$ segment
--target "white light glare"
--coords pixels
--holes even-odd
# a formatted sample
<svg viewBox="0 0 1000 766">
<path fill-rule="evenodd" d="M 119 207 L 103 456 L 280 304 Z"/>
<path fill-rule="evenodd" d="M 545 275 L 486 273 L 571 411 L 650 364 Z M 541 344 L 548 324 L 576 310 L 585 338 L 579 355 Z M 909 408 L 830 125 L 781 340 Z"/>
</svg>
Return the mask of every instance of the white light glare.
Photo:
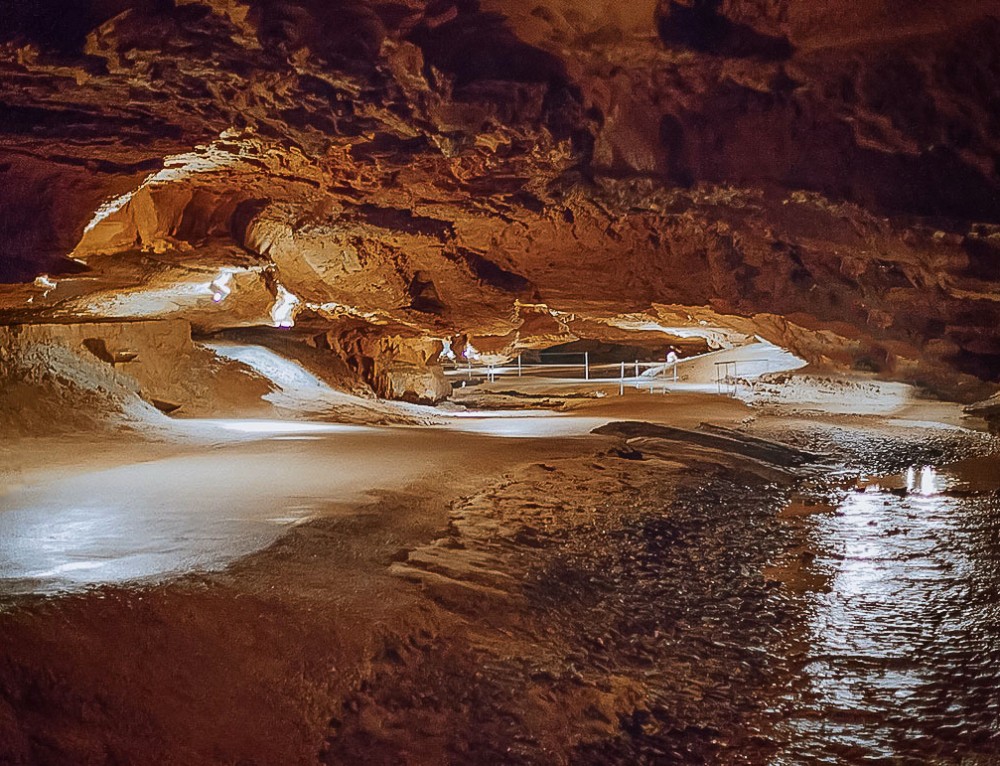
<svg viewBox="0 0 1000 766">
<path fill-rule="evenodd" d="M 221 302 L 231 294 L 232 288 L 230 285 L 233 275 L 231 272 L 223 271 L 213 281 L 210 286 L 213 301 L 217 303 Z"/>
<path fill-rule="evenodd" d="M 921 469 L 920 478 L 920 494 L 927 496 L 935 494 L 937 490 L 936 485 L 934 468 L 930 466 L 925 466 Z"/>
<path fill-rule="evenodd" d="M 296 308 L 301 300 L 282 286 L 279 283 L 276 288 L 276 300 L 270 311 L 270 315 L 274 326 L 280 328 L 290 328 L 294 326 L 294 315 Z"/>
<path fill-rule="evenodd" d="M 138 189 L 131 191 L 105 202 L 99 206 L 91 220 L 84 228 L 84 234 L 88 233 L 94 229 L 102 221 L 121 210 L 131 201 Z M 149 179 L 148 177 L 139 188 L 146 185 Z"/>
<path fill-rule="evenodd" d="M 145 188 L 184 179 L 192 175 L 211 172 L 236 165 L 244 153 L 241 146 L 234 155 L 232 148 L 232 139 L 238 134 L 233 128 L 221 133 L 219 139 L 226 144 L 220 146 L 218 142 L 196 146 L 193 151 L 166 157 L 162 169 L 147 176 L 137 188 L 105 202 L 99 206 L 89 223 L 84 227 L 84 234 L 89 233 L 100 223 L 128 205 L 139 191 Z"/>
<path fill-rule="evenodd" d="M 345 433 L 364 432 L 372 429 L 362 426 L 356 426 L 303 421 L 243 420 L 227 420 L 207 419 L 198 422 L 224 430 L 238 433 L 278 435 L 321 433 Z"/>
<path fill-rule="evenodd" d="M 917 493 L 924 496 L 928 496 L 936 494 L 938 490 L 937 486 L 935 469 L 931 466 L 924 466 L 919 470 L 919 477 L 917 471 L 913 466 L 907 469 L 905 477 L 906 487 L 908 491 Z"/>
</svg>

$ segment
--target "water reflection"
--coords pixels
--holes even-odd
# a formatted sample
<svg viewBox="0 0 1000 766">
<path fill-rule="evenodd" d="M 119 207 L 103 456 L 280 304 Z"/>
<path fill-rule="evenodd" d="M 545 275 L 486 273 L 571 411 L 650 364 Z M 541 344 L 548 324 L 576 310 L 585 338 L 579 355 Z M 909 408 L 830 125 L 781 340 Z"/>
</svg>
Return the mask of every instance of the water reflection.
<svg viewBox="0 0 1000 766">
<path fill-rule="evenodd" d="M 836 513 L 808 518 L 806 531 L 817 554 L 811 566 L 826 576 L 827 588 L 802 594 L 800 606 L 810 637 L 799 685 L 783 700 L 788 747 L 773 760 L 774 764 L 851 763 L 1000 764 L 1000 502 L 995 486 L 1000 484 L 1000 461 L 993 457 L 992 469 L 979 464 L 967 474 L 962 467 L 913 466 L 900 475 L 864 482 L 856 489 L 842 493 Z"/>
<path fill-rule="evenodd" d="M 905 474 L 905 485 L 908 492 L 916 492 L 925 496 L 933 495 L 940 491 L 938 484 L 938 477 L 935 468 L 931 466 L 923 466 L 918 470 L 914 467 L 908 468 Z"/>
</svg>

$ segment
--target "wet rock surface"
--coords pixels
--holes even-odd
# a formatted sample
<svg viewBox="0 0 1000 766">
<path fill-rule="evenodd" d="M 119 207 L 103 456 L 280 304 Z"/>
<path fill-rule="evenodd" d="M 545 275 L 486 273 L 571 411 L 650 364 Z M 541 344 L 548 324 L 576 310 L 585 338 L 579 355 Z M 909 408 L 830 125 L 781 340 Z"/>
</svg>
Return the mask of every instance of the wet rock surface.
<svg viewBox="0 0 1000 766">
<path fill-rule="evenodd" d="M 1000 393 L 988 399 L 969 406 L 966 411 L 986 420 L 991 430 L 995 433 L 1000 433 Z"/>
<path fill-rule="evenodd" d="M 386 764 L 412 754 L 406 721 L 423 721 L 422 734 L 436 735 L 438 759 L 498 763 L 776 763 L 879 762 L 880 758 L 932 758 L 955 764 L 995 753 L 992 654 L 976 652 L 997 639 L 982 623 L 945 638 L 926 624 L 929 599 L 955 618 L 963 612 L 964 588 L 946 575 L 964 555 L 963 542 L 938 538 L 932 528 L 940 522 L 894 494 L 879 495 L 883 516 L 823 530 L 851 511 L 851 495 L 813 486 L 803 514 L 788 513 L 790 484 L 756 477 L 717 455 L 703 462 L 686 455 L 678 463 L 619 449 L 600 462 L 601 478 L 580 476 L 581 463 L 539 464 L 516 482 L 453 510 L 449 534 L 394 566 L 395 573 L 420 582 L 437 602 L 475 624 L 500 622 L 504 643 L 475 632 L 465 653 L 446 652 L 442 667 L 422 653 L 414 679 L 405 659 L 385 668 L 337 720 L 327 763 L 373 753 Z M 866 450 L 877 439 L 882 469 L 997 449 L 995 443 L 974 434 L 927 439 L 903 428 L 893 437 L 814 427 L 811 437 L 850 461 L 840 468 L 840 481 L 873 458 Z M 868 561 L 873 579 L 888 578 L 910 595 L 902 604 L 868 579 L 869 594 L 836 592 L 827 571 L 845 558 L 870 555 L 871 538 L 894 538 L 908 521 L 923 528 L 919 543 L 900 542 L 890 558 Z M 997 513 L 995 490 L 985 489 L 972 501 L 950 512 Z M 915 692 L 896 674 L 914 639 L 922 647 L 903 664 L 926 682 Z M 584 506 L 563 499 L 566 477 L 600 503 Z M 980 700 L 984 707 L 954 705 L 944 678 L 957 676 L 954 697 Z M 913 568 L 921 547 L 937 558 L 924 570 Z M 987 541 L 993 536 L 972 520 L 966 533 Z"/>
<path fill-rule="evenodd" d="M 709 460 L 699 466 L 704 482 L 695 489 L 682 475 L 693 466 L 656 459 L 632 462 L 613 453 L 585 463 L 577 460 L 541 464 L 453 510 L 448 534 L 392 568 L 399 575 L 422 583 L 430 597 L 472 625 L 468 648 L 438 647 L 444 657 L 421 656 L 412 679 L 408 660 L 386 666 L 342 718 L 329 742 L 329 764 L 375 754 L 376 762 L 395 763 L 413 753 L 409 722 L 428 720 L 443 729 L 420 730 L 437 736 L 441 760 L 499 763 L 757 762 L 774 748 L 761 713 L 769 687 L 784 661 L 770 646 L 787 618 L 767 606 L 770 586 L 759 573 L 783 543 L 774 531 L 785 488 L 759 479 L 737 490 L 730 468 Z M 752 547 L 736 543 L 750 539 L 766 542 Z"/>
<path fill-rule="evenodd" d="M 759 418 L 743 438 L 781 453 L 775 434 L 796 445 L 786 455 L 823 450 L 836 459 L 802 466 L 800 475 L 751 455 L 704 446 L 699 432 L 623 434 L 563 442 L 540 459 L 468 488 L 462 476 L 437 476 L 403 494 L 389 492 L 361 510 L 340 508 L 293 530 L 272 547 L 219 573 L 194 576 L 161 586 L 101 589 L 67 598 L 6 600 L 1 616 L 0 733 L 12 763 L 91 762 L 113 755 L 121 761 L 389 763 L 702 763 L 735 764 L 920 761 L 988 763 L 995 746 L 995 627 L 990 620 L 996 559 L 996 463 L 979 457 L 977 479 L 939 484 L 940 495 L 924 495 L 904 469 L 997 450 L 988 436 L 954 429 Z M 859 475 L 891 475 L 876 490 Z"/>
<path fill-rule="evenodd" d="M 775 763 L 938 763 L 942 764 L 993 763 L 1000 749 L 997 727 L 1000 705 L 997 693 L 997 631 L 994 619 L 997 567 L 997 516 L 1000 498 L 996 491 L 1000 462 L 995 456 L 982 464 L 985 472 L 969 474 L 967 462 L 937 470 L 911 467 L 904 475 L 837 494 L 835 511 L 800 517 L 790 525 L 804 545 L 774 572 L 794 594 L 789 603 L 806 618 L 802 642 L 789 648 L 796 679 L 779 703 L 783 748 Z"/>
</svg>

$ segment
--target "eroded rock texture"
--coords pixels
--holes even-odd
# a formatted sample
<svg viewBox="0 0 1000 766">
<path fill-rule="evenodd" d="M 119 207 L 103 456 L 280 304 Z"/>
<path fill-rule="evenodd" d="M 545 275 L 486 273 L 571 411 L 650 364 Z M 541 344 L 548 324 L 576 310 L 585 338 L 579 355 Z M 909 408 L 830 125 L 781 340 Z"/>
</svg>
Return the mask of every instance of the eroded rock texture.
<svg viewBox="0 0 1000 766">
<path fill-rule="evenodd" d="M 863 368 L 955 389 L 964 377 L 1000 380 L 1000 11 L 993 0 L 847 3 L 840 0 L 530 0 L 93 0 L 76 3 L 6 3 L 0 66 L 0 268 L 9 283 L 55 274 L 56 285 L 7 286 L 0 303 L 7 317 L 30 322 L 82 317 L 187 317 L 199 332 L 292 319 L 316 342 L 367 362 L 374 385 L 388 393 L 424 359 L 426 338 L 455 339 L 498 354 L 580 338 L 611 338 L 627 327 L 695 325 L 763 335 L 818 363 Z M 225 272 L 226 295 L 210 286 Z M 400 353 L 403 338 L 423 338 Z"/>
</svg>

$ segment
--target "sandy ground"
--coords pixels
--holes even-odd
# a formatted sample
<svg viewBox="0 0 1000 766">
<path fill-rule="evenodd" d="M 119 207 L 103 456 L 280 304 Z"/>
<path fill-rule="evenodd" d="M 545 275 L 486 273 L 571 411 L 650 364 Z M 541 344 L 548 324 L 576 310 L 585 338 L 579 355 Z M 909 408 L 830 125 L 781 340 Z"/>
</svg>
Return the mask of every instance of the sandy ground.
<svg viewBox="0 0 1000 766">
<path fill-rule="evenodd" d="M 801 629 L 779 608 L 765 607 L 779 580 L 764 575 L 789 552 L 777 523 L 799 483 L 852 472 L 875 474 L 919 460 L 939 462 L 996 448 L 987 436 L 960 428 L 959 408 L 900 395 L 891 404 L 865 388 L 852 414 L 823 413 L 821 396 L 804 408 L 762 397 L 760 404 L 694 392 L 593 397 L 585 390 L 537 380 L 511 397 L 504 381 L 463 393 L 459 410 L 429 412 L 422 426 L 378 428 L 265 420 L 179 422 L 176 438 L 121 431 L 112 439 L 22 440 L 4 455 L 8 486 L 1 498 L 8 594 L 0 612 L 0 764 L 125 764 L 766 763 L 783 747 L 782 732 L 768 712 L 793 670 L 784 641 Z M 539 397 L 556 410 L 497 411 L 498 402 L 531 405 Z M 805 378 L 796 383 L 803 394 L 835 385 Z M 23 590 L 69 589 L 61 596 L 23 594 Z"/>
<path fill-rule="evenodd" d="M 695 427 L 709 403 L 716 421 L 732 423 L 744 417 L 745 407 L 736 402 L 684 395 L 667 400 L 594 401 L 571 412 L 476 411 L 436 415 L 429 425 L 385 427 L 295 420 L 231 419 L 181 421 L 175 440 L 147 441 L 134 432 L 119 434 L 115 441 L 23 440 L 7 461 L 6 491 L 0 494 L 0 583 L 5 591 L 47 591 L 155 577 L 218 567 L 272 543 L 291 526 L 330 513 L 330 508 L 360 503 L 372 493 L 401 490 L 416 481 L 442 475 L 474 481 L 520 463 L 547 455 L 556 441 L 582 438 L 606 422 L 628 416 Z"/>
<path fill-rule="evenodd" d="M 23 438 L 5 443 L 0 484 L 0 581 L 7 592 L 44 592 L 175 575 L 198 569 L 215 569 L 272 543 L 291 526 L 328 513 L 331 506 L 356 504 L 372 492 L 399 490 L 422 478 L 444 473 L 475 478 L 544 454 L 553 438 L 582 437 L 613 419 L 634 418 L 695 428 L 705 414 L 730 425 L 746 417 L 746 407 L 737 401 L 683 392 L 649 396 L 641 389 L 628 389 L 623 396 L 591 398 L 595 391 L 567 381 L 532 376 L 463 390 L 457 406 L 440 409 L 366 399 L 334 389 L 303 366 L 260 346 L 222 341 L 210 346 L 220 356 L 243 363 L 268 380 L 273 390 L 264 396 L 256 418 L 164 419 L 122 425 L 113 439 L 66 434 L 58 438 Z M 516 397 L 493 393 L 503 386 L 516 386 Z"/>
</svg>

